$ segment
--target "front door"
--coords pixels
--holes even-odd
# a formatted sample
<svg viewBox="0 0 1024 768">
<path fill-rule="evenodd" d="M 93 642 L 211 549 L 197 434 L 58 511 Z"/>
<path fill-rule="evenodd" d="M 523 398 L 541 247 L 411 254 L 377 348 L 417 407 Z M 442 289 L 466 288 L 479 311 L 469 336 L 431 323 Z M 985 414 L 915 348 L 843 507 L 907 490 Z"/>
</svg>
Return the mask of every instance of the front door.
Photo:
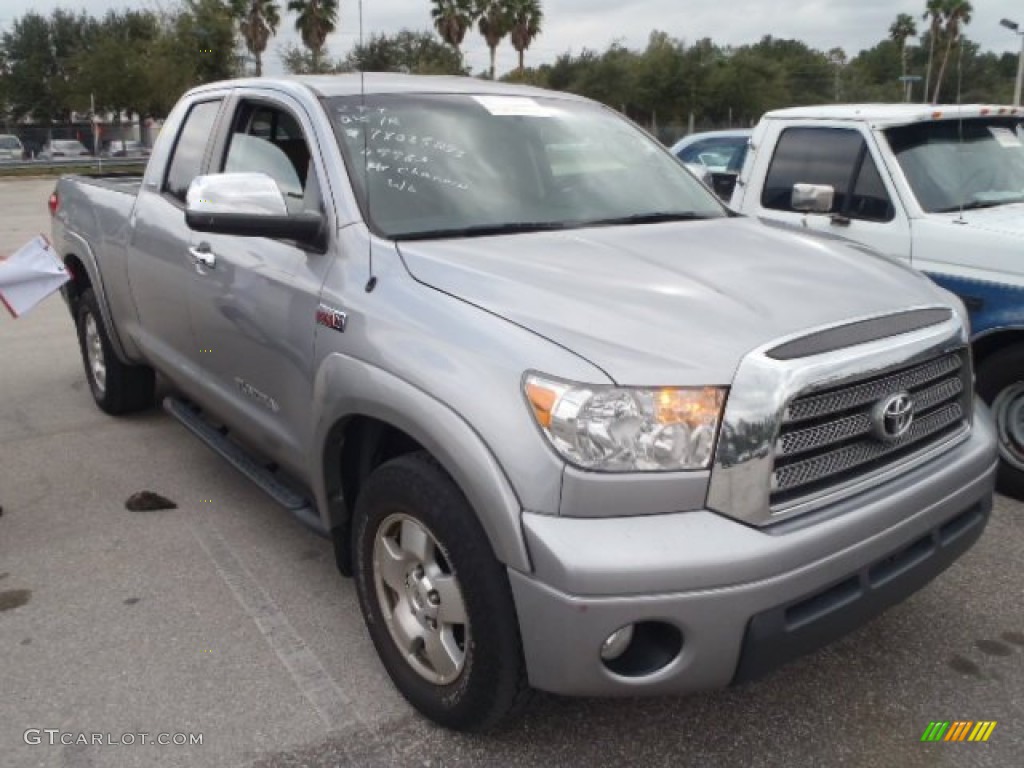
<svg viewBox="0 0 1024 768">
<path fill-rule="evenodd" d="M 207 396 L 215 402 L 215 410 L 229 425 L 260 447 L 265 454 L 286 464 L 302 458 L 306 439 L 312 428 L 310 410 L 313 387 L 313 350 L 320 291 L 330 265 L 330 250 L 322 254 L 294 242 L 267 238 L 195 233 L 195 248 L 207 253 L 192 284 L 189 303 L 196 333 L 196 363 L 202 371 Z M 323 169 L 310 151 L 311 124 L 300 107 L 275 94 L 250 95 L 231 104 L 230 130 L 224 145 L 210 163 L 210 172 L 264 172 L 276 181 L 292 213 L 315 209 L 330 216 L 330 206 L 325 205 L 318 180 L 323 177 Z"/>
<path fill-rule="evenodd" d="M 892 188 L 890 181 L 885 178 L 870 145 L 858 130 L 839 127 L 796 126 L 782 131 L 769 167 L 758 206 L 761 215 L 850 240 L 870 247 L 886 255 L 909 263 L 911 256 L 911 233 L 909 220 Z M 798 183 L 833 186 L 835 199 L 832 211 L 825 214 L 807 214 L 793 210 L 791 203 L 793 186 Z"/>
</svg>

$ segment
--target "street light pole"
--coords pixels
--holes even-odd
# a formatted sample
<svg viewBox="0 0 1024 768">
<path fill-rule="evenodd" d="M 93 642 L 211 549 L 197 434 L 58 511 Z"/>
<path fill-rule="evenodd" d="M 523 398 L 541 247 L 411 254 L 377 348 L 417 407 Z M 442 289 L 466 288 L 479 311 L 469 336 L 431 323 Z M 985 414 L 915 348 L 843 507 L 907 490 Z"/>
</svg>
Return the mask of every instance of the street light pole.
<svg viewBox="0 0 1024 768">
<path fill-rule="evenodd" d="M 1020 25 L 1016 22 L 1005 18 L 1000 21 L 1001 26 L 1011 30 L 1021 38 L 1021 51 L 1019 55 L 1017 78 L 1016 78 L 1014 98 L 1014 105 L 1021 106 L 1022 86 L 1024 82 L 1024 33 L 1020 29 Z"/>
<path fill-rule="evenodd" d="M 1024 82 L 1024 34 L 1018 33 L 1021 38 L 1021 51 L 1019 55 L 1018 69 L 1015 87 L 1014 106 L 1021 106 L 1022 90 L 1022 82 Z"/>
</svg>

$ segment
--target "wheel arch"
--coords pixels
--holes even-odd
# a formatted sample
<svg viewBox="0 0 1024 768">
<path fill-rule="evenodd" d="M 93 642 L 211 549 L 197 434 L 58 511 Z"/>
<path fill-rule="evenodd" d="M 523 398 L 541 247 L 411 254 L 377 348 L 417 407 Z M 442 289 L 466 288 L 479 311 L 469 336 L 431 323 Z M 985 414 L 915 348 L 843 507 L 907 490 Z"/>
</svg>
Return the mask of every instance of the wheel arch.
<svg viewBox="0 0 1024 768">
<path fill-rule="evenodd" d="M 65 293 L 73 317 L 76 316 L 78 299 L 84 291 L 91 288 L 95 294 L 100 311 L 113 351 L 120 361 L 128 366 L 133 362 L 127 354 L 114 321 L 105 289 L 95 256 L 87 241 L 75 232 L 66 229 L 65 241 L 75 243 L 77 247 L 71 247 L 63 252 L 62 257 L 72 276 Z"/>
<path fill-rule="evenodd" d="M 992 329 L 976 335 L 972 340 L 971 345 L 974 362 L 975 370 L 988 358 L 995 353 L 1007 348 L 1018 345 L 1024 346 L 1024 325 L 1020 326 L 1011 326 Z"/>
<path fill-rule="evenodd" d="M 487 535 L 499 561 L 522 572 L 531 570 L 521 524 L 521 506 L 507 477 L 481 436 L 456 412 L 413 385 L 381 369 L 336 353 L 323 362 L 315 382 L 313 410 L 318 425 L 315 436 L 315 493 L 322 518 L 333 539 L 339 567 L 346 574 L 351 572 L 350 552 L 351 518 L 362 482 L 376 466 L 394 457 L 423 449 L 433 457 L 465 495 Z"/>
</svg>

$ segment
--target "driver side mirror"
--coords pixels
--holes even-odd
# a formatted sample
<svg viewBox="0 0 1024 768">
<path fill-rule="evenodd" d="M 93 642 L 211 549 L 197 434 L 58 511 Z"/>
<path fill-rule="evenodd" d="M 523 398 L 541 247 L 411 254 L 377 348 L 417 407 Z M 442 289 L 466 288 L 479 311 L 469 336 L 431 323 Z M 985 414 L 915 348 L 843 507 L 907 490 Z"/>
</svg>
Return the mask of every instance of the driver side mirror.
<svg viewBox="0 0 1024 768">
<path fill-rule="evenodd" d="M 831 213 L 834 203 L 835 191 L 831 185 L 819 185 L 798 183 L 793 186 L 791 198 L 791 208 L 795 211 L 810 213 Z"/>
<path fill-rule="evenodd" d="M 284 197 L 276 182 L 265 173 L 223 173 L 196 177 L 187 191 L 185 217 L 187 225 L 195 231 L 238 236 L 289 239 L 322 251 L 326 248 L 326 218 L 318 212 L 289 213 Z"/>
</svg>

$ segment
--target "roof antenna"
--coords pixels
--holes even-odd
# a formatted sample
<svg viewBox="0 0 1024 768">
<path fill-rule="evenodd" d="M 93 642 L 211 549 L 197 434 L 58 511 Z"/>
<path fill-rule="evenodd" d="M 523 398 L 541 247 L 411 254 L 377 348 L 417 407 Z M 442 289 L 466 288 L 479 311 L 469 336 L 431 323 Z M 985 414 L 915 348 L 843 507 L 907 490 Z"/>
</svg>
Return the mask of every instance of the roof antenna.
<svg viewBox="0 0 1024 768">
<path fill-rule="evenodd" d="M 371 203 L 371 186 L 369 172 L 369 156 L 367 132 L 368 123 L 360 122 L 362 129 L 364 147 L 363 152 L 365 189 L 367 204 L 367 218 L 370 219 Z M 368 294 L 375 289 L 377 282 L 373 267 L 373 245 L 372 236 L 368 240 L 369 278 L 364 289 Z M 365 72 L 361 64 L 360 67 L 361 117 L 365 118 L 367 110 L 366 105 Z M 359 18 L 359 46 L 365 53 L 363 29 L 363 1 L 359 0 L 358 4 Z"/>
</svg>

